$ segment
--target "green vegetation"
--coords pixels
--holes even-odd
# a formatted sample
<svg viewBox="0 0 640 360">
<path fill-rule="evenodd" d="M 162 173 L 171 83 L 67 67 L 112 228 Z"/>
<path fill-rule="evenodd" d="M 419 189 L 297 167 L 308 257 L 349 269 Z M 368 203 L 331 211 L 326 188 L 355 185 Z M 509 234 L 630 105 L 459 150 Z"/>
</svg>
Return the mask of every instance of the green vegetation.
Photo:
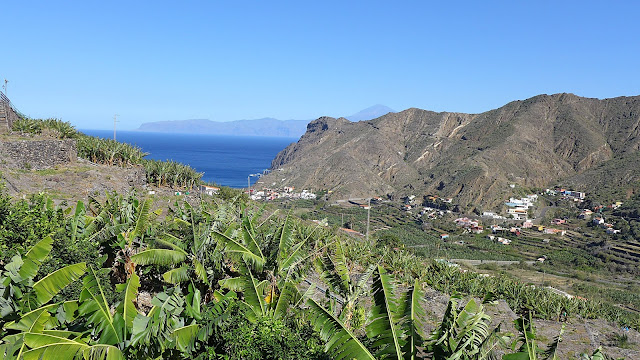
<svg viewBox="0 0 640 360">
<path fill-rule="evenodd" d="M 148 182 L 157 186 L 168 186 L 180 188 L 191 189 L 198 186 L 201 178 L 203 174 L 198 172 L 189 166 L 177 162 L 171 161 L 144 160 L 143 164 L 145 168 Z"/>
<path fill-rule="evenodd" d="M 325 202 L 308 200 L 285 204 L 288 214 L 272 211 L 272 206 L 258 207 L 239 191 L 223 188 L 218 196 L 201 202 L 175 203 L 167 207 L 155 208 L 151 198 L 108 193 L 105 199 L 57 205 L 41 194 L 17 201 L 0 193 L 0 260 L 5 269 L 0 273 L 0 354 L 7 359 L 122 359 L 188 358 L 207 359 L 371 359 L 376 358 L 491 359 L 496 349 L 506 353 L 503 359 L 556 359 L 563 331 L 543 351 L 531 318 L 561 321 L 572 318 L 603 319 L 639 330 L 640 314 L 626 310 L 640 306 L 636 285 L 604 291 L 593 279 L 607 271 L 626 272 L 628 261 L 608 262 L 603 260 L 626 243 L 625 256 L 633 257 L 638 198 L 607 214 L 621 218 L 615 224 L 624 230 L 607 245 L 577 235 L 544 243 L 531 231 L 520 236 L 502 234 L 513 241 L 512 246 L 498 245 L 483 234 L 469 234 L 455 227 L 447 215 L 427 221 L 384 204 L 371 209 L 371 242 L 347 237 L 336 229 L 343 226 L 366 233 L 366 211 L 360 208 L 327 207 Z M 146 161 L 140 148 L 67 131 L 66 137 L 77 138 L 79 153 L 94 162 L 121 167 L 144 165 L 150 184 L 189 189 L 199 184 L 201 174 L 178 163 Z M 569 298 L 516 279 L 511 273 L 522 271 L 562 274 L 577 278 L 574 289 L 588 295 L 588 299 Z M 520 317 L 514 324 L 520 337 L 509 336 L 492 324 L 480 300 L 504 299 Z M 546 264 L 532 266 L 521 263 L 505 268 L 492 264 L 482 266 L 495 276 L 467 271 L 442 259 L 529 260 L 545 252 Z M 443 317 L 429 334 L 425 333 L 425 286 L 451 296 Z M 25 121 L 17 126 L 25 133 L 64 133 L 59 121 Z M 326 219 L 331 228 L 307 223 L 296 218 Z M 622 334 L 609 340 L 619 347 L 633 346 Z M 576 210 L 561 208 L 554 213 L 574 218 Z M 449 242 L 438 239 L 443 231 L 451 235 Z M 598 349 L 587 359 L 603 359 Z M 571 223 L 573 230 L 587 223 Z M 462 296 L 472 297 L 459 306 Z"/>
<path fill-rule="evenodd" d="M 143 157 L 148 153 L 144 153 L 139 147 L 116 141 L 112 139 L 105 139 L 89 136 L 83 134 L 78 136 L 78 156 L 89 160 L 93 162 L 107 165 L 124 167 L 128 166 L 141 164 Z"/>
<path fill-rule="evenodd" d="M 79 135 L 77 131 L 70 123 L 57 119 L 52 118 L 41 120 L 43 119 L 20 118 L 12 124 L 12 130 L 24 134 L 43 134 L 55 137 L 60 139 L 71 138 L 75 138 Z"/>
<path fill-rule="evenodd" d="M 24 134 L 47 135 L 62 139 L 72 138 L 77 140 L 78 156 L 95 163 L 112 166 L 127 167 L 139 165 L 144 166 L 148 182 L 157 186 L 166 186 L 183 189 L 192 189 L 200 184 L 202 174 L 189 166 L 172 161 L 160 161 L 143 159 L 147 154 L 139 147 L 109 139 L 105 139 L 86 135 L 79 132 L 69 123 L 56 119 L 48 119 L 44 120 L 38 119 L 23 118 L 13 123 L 13 131 Z"/>
<path fill-rule="evenodd" d="M 636 328 L 640 327 L 640 317 L 617 307 L 591 300 L 569 299 L 506 277 L 486 277 L 408 253 L 338 236 L 330 228 L 305 224 L 290 214 L 266 211 L 236 197 L 226 201 L 218 198 L 196 204 L 180 203 L 154 210 L 151 199 L 111 194 L 103 201 L 79 202 L 71 207 L 57 207 L 42 195 L 14 202 L 5 195 L 0 198 L 0 241 L 4 270 L 0 276 L 0 352 L 4 358 L 58 358 L 117 359 L 122 358 L 279 359 L 378 358 L 390 353 L 393 358 L 484 359 L 496 349 L 508 351 L 504 344 L 517 339 L 504 337 L 498 328 L 491 328 L 480 303 L 470 299 L 462 308 L 453 296 L 444 316 L 431 335 L 424 333 L 423 285 L 450 294 L 468 294 L 476 297 L 503 298 L 521 315 L 556 320 L 566 317 L 603 318 Z M 320 274 L 321 283 L 315 282 L 313 274 Z"/>
</svg>

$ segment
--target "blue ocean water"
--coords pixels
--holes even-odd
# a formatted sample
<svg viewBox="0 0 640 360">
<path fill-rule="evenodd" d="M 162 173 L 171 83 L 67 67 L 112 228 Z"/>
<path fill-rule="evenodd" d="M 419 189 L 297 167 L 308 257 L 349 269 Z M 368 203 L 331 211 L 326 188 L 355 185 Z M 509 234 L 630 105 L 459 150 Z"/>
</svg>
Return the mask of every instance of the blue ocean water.
<svg viewBox="0 0 640 360">
<path fill-rule="evenodd" d="M 298 140 L 298 138 L 233 136 L 190 134 L 156 133 L 132 131 L 118 131 L 116 135 L 117 140 L 138 146 L 145 152 L 150 153 L 146 158 L 157 160 L 172 160 L 190 165 L 198 171 L 204 173 L 203 180 L 221 185 L 239 188 L 247 187 L 247 178 L 249 174 L 260 173 L 264 170 L 269 168 L 274 157 L 289 144 Z M 105 138 L 113 138 L 113 131 L 105 130 L 79 130 L 85 134 Z M 251 177 L 252 184 L 256 182 L 258 177 Z"/>
</svg>

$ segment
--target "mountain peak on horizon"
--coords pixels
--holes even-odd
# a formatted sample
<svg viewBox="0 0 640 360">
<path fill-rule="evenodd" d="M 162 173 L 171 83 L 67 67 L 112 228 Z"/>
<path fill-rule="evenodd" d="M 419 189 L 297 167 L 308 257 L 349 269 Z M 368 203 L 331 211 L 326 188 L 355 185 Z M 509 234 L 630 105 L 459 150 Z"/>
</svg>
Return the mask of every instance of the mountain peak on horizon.
<svg viewBox="0 0 640 360">
<path fill-rule="evenodd" d="M 198 119 L 176 120 L 149 122 L 140 125 L 137 131 L 150 132 L 200 133 L 226 135 L 263 136 L 298 137 L 305 133 L 307 124 L 312 120 L 281 120 L 269 117 L 257 119 L 246 119 L 230 121 L 214 121 L 207 119 Z M 370 120 L 395 111 L 384 105 L 377 104 L 346 118 L 353 122 L 364 120 Z"/>
<path fill-rule="evenodd" d="M 360 111 L 355 114 L 345 117 L 349 120 L 353 122 L 361 121 L 365 120 L 369 120 L 377 118 L 391 112 L 392 113 L 396 111 L 384 105 L 377 104 Z"/>
</svg>

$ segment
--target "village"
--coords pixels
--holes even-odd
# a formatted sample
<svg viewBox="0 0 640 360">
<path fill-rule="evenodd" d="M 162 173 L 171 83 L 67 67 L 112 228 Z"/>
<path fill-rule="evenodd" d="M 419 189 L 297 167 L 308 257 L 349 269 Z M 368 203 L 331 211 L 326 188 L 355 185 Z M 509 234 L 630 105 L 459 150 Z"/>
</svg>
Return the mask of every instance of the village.
<svg viewBox="0 0 640 360">
<path fill-rule="evenodd" d="M 511 198 L 504 203 L 504 214 L 500 215 L 490 211 L 484 211 L 481 216 L 469 217 L 460 217 L 452 220 L 456 226 L 471 234 L 482 234 L 489 232 L 487 238 L 503 245 L 510 245 L 512 240 L 503 236 L 507 234 L 514 236 L 532 235 L 536 232 L 543 235 L 550 235 L 565 236 L 569 230 L 568 223 L 568 218 L 553 218 L 543 226 L 541 217 L 536 218 L 534 208 L 541 207 L 539 214 L 544 214 L 546 206 L 538 206 L 539 194 L 530 194 L 520 198 Z M 609 235 L 619 234 L 621 230 L 615 228 L 611 222 L 605 221 L 602 211 L 605 207 L 601 204 L 590 209 L 578 207 L 579 215 L 575 218 L 585 220 L 591 220 L 592 225 L 604 229 L 605 233 Z M 547 189 L 540 196 L 546 195 L 554 197 L 557 201 L 567 201 L 577 204 L 583 204 L 587 193 L 559 188 Z M 429 218 L 435 218 L 444 214 L 441 210 L 425 206 L 418 215 L 425 215 Z M 617 201 L 607 206 L 611 209 L 618 209 L 624 202 Z M 450 239 L 450 234 L 443 233 L 439 235 L 442 240 Z M 542 243 L 549 243 L 551 238 L 543 238 Z M 403 208 L 405 212 L 411 205 L 405 204 Z M 482 223 L 492 223 L 485 228 Z M 541 262 L 545 259 L 541 257 L 537 260 Z M 451 199 L 444 199 L 445 204 Z M 433 201 L 435 197 L 428 197 Z"/>
<path fill-rule="evenodd" d="M 574 220 L 588 221 L 593 228 L 601 228 L 607 236 L 621 233 L 621 229 L 616 228 L 613 221 L 606 221 L 602 212 L 606 209 L 616 209 L 624 203 L 617 201 L 607 206 L 600 205 L 589 208 L 584 205 L 587 193 L 559 187 L 517 197 L 511 197 L 503 202 L 501 211 L 484 211 L 480 213 L 466 214 L 459 212 L 452 198 L 442 198 L 436 195 L 426 195 L 421 199 L 415 195 L 408 195 L 400 199 L 401 203 L 397 209 L 424 224 L 434 221 L 448 221 L 455 225 L 453 229 L 460 229 L 451 233 L 434 229 L 442 241 L 450 241 L 464 234 L 482 236 L 498 244 L 507 246 L 512 244 L 514 238 L 523 237 L 537 239 L 542 244 L 549 244 L 556 238 L 568 237 L 568 239 L 581 235 L 568 217 L 545 218 L 547 211 L 557 209 L 559 204 L 571 205 L 578 213 Z M 278 189 L 266 188 L 250 188 L 244 192 L 254 201 L 265 201 L 318 200 L 331 192 L 314 193 L 310 188 L 298 191 L 292 186 L 286 186 Z M 392 209 L 397 202 L 377 196 L 370 198 L 347 199 L 334 201 L 329 205 L 347 208 L 358 207 L 364 210 L 370 210 L 370 206 L 378 206 L 384 203 Z M 346 226 L 343 218 L 339 228 L 346 233 L 357 237 L 368 238 L 366 231 L 359 231 Z M 214 195 L 221 189 L 211 185 L 201 185 L 200 194 Z M 326 220 L 311 220 L 323 226 L 329 226 Z M 537 256 L 537 261 L 544 262 L 546 255 Z M 464 240 L 458 240 L 454 242 L 464 246 Z"/>
<path fill-rule="evenodd" d="M 273 189 L 265 188 L 260 190 L 252 189 L 243 191 L 248 195 L 251 200 L 258 201 L 271 201 L 279 199 L 284 199 L 295 200 L 299 199 L 308 200 L 313 200 L 317 198 L 316 194 L 310 190 L 303 189 L 301 192 L 295 192 L 295 187 L 290 187 L 288 186 L 281 189 Z M 220 190 L 220 188 L 212 185 L 200 185 L 200 191 L 202 194 L 213 195 L 217 194 Z"/>
</svg>

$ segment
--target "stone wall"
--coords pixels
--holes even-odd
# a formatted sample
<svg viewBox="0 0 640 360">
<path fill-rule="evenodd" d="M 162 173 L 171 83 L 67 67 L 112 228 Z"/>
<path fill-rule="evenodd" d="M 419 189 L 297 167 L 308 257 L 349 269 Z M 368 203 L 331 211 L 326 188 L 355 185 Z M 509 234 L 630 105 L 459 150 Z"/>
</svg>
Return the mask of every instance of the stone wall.
<svg viewBox="0 0 640 360">
<path fill-rule="evenodd" d="M 10 140 L 8 141 L 0 140 L 0 163 L 1 167 L 27 169 L 44 169 L 66 164 L 75 163 L 77 159 L 77 149 L 76 140 L 71 139 L 59 140 L 52 139 L 50 140 Z"/>
</svg>

